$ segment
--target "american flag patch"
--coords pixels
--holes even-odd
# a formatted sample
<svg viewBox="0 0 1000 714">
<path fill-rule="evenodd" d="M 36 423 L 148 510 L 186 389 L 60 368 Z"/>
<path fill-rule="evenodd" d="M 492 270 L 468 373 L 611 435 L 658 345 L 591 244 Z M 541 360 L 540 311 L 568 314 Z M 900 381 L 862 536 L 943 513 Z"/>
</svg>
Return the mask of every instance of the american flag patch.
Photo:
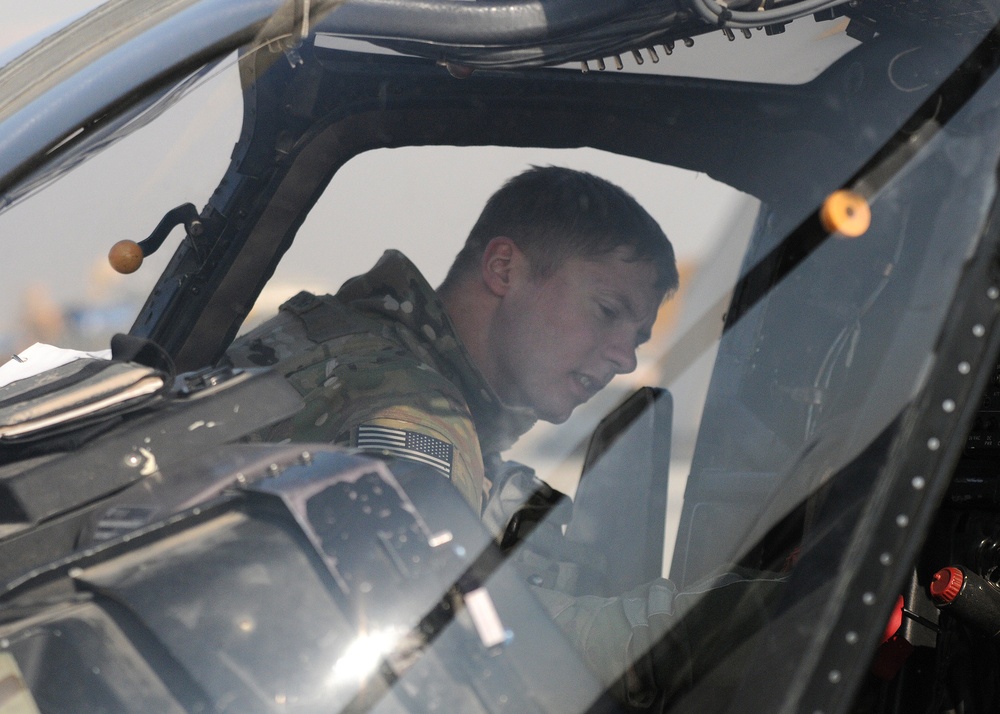
<svg viewBox="0 0 1000 714">
<path fill-rule="evenodd" d="M 453 445 L 447 442 L 418 432 L 368 424 L 358 426 L 357 447 L 363 450 L 387 453 L 393 456 L 428 465 L 450 478 L 453 458 Z"/>
</svg>

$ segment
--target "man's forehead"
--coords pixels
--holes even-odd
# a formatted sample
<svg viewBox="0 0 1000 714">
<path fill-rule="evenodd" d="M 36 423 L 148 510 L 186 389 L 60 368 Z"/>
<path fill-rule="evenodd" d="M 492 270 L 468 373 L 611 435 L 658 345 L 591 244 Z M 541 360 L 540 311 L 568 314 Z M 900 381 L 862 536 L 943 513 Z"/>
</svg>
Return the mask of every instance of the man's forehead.
<svg viewBox="0 0 1000 714">
<path fill-rule="evenodd" d="M 654 317 L 667 292 L 658 286 L 658 270 L 653 261 L 634 258 L 630 250 L 618 249 L 612 253 L 585 261 L 588 265 L 586 269 L 597 288 L 615 293 L 636 320 L 641 320 Z"/>
</svg>

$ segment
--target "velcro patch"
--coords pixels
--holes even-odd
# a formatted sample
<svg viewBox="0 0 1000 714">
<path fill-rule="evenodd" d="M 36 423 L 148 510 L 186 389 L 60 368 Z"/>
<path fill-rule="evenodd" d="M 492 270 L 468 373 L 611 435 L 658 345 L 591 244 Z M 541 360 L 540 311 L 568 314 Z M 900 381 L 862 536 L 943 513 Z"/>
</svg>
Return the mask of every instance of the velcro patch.
<svg viewBox="0 0 1000 714">
<path fill-rule="evenodd" d="M 357 447 L 363 450 L 376 451 L 431 466 L 450 479 L 453 459 L 453 447 L 450 443 L 422 433 L 406 430 L 370 424 L 363 424 L 358 427 Z"/>
</svg>

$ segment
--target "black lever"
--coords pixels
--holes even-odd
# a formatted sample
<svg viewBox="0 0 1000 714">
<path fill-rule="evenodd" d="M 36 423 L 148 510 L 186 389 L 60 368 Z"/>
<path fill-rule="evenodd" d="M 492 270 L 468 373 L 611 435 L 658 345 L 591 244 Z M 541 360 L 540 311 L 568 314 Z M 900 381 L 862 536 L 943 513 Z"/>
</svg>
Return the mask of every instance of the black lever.
<svg viewBox="0 0 1000 714">
<path fill-rule="evenodd" d="M 204 226 L 194 205 L 189 202 L 167 212 L 148 238 L 138 243 L 130 240 L 123 240 L 113 245 L 109 253 L 109 262 L 117 272 L 125 274 L 135 272 L 141 265 L 144 258 L 158 250 L 172 229 L 183 223 L 188 235 L 195 237 L 203 234 Z"/>
<path fill-rule="evenodd" d="M 204 228 L 196 208 L 192 203 L 186 203 L 171 210 L 166 213 L 149 237 L 138 243 L 144 256 L 149 256 L 159 249 L 171 230 L 178 225 L 183 224 L 188 234 L 192 236 L 198 236 L 202 234 Z"/>
</svg>

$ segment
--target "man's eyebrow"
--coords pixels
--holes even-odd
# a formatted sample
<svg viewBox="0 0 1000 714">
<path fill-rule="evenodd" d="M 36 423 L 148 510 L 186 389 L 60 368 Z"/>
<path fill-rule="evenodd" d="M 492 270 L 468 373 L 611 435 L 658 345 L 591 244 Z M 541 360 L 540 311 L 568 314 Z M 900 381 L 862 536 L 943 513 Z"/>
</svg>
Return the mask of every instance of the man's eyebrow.
<svg viewBox="0 0 1000 714">
<path fill-rule="evenodd" d="M 623 310 L 631 320 L 636 321 L 640 319 L 638 312 L 634 304 L 629 297 L 629 296 L 622 292 L 616 290 L 612 292 L 612 296 L 621 306 Z"/>
<path fill-rule="evenodd" d="M 622 310 L 630 320 L 637 322 L 643 319 L 640 315 L 636 306 L 628 295 L 618 290 L 610 290 L 608 296 L 621 305 Z M 648 341 L 651 337 L 652 325 L 638 332 L 637 338 L 641 340 L 640 344 Z M 651 323 L 655 321 L 658 316 L 658 309 L 653 317 Z"/>
<path fill-rule="evenodd" d="M 639 314 L 639 310 L 629 297 L 622 293 L 618 293 L 617 296 L 625 312 L 630 319 L 637 322 L 641 321 L 646 318 Z M 650 324 L 656 321 L 659 314 L 659 305 L 654 310 Z M 651 326 L 642 332 L 647 335 L 647 340 L 651 330 Z"/>
</svg>

